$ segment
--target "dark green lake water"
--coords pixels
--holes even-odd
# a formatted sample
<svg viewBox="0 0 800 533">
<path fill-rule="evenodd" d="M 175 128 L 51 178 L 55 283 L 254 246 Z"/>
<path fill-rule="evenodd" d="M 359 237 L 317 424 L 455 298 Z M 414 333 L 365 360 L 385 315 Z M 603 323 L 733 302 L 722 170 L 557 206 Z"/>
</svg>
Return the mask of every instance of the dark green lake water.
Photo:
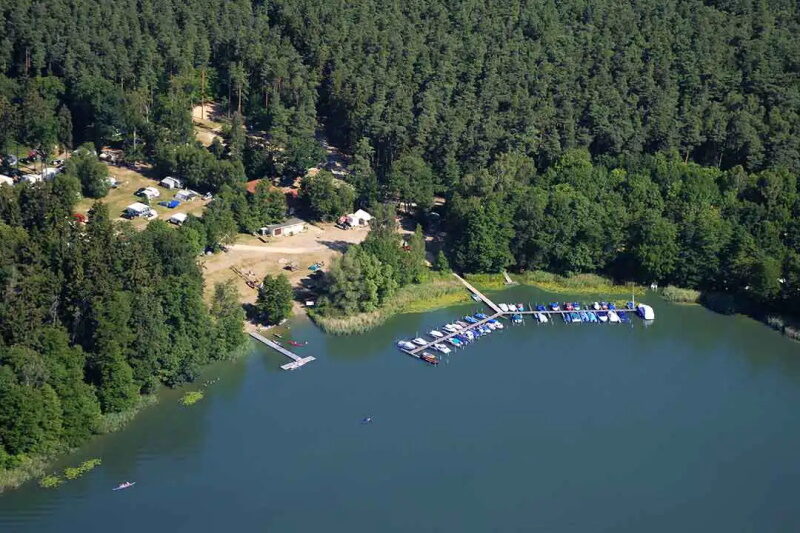
<svg viewBox="0 0 800 533">
<path fill-rule="evenodd" d="M 72 465 L 88 457 L 102 457 L 102 467 L 53 491 L 31 484 L 0 497 L 0 532 L 171 531 L 364 531 L 579 531 L 681 532 L 692 531 L 800 531 L 800 422 L 800 347 L 746 318 L 720 316 L 699 307 L 670 305 L 650 297 L 658 316 L 649 328 L 637 319 L 632 327 L 588 324 L 513 327 L 484 339 L 452 356 L 448 364 L 432 368 L 397 351 L 392 343 L 454 319 L 475 306 L 399 317 L 369 334 L 356 337 L 326 337 L 305 321 L 292 327 L 295 337 L 311 341 L 301 351 L 319 360 L 292 374 L 278 369 L 284 358 L 255 346 L 252 356 L 209 369 L 207 379 L 219 378 L 199 404 L 185 408 L 177 402 L 180 392 L 165 392 L 160 405 L 146 411 L 124 431 L 96 439 L 65 462 Z M 546 300 L 539 292 L 520 288 L 497 297 L 497 301 Z M 134 488 L 114 493 L 110 489 L 124 479 L 138 482 Z M 372 425 L 359 423 L 365 415 L 374 417 Z"/>
</svg>

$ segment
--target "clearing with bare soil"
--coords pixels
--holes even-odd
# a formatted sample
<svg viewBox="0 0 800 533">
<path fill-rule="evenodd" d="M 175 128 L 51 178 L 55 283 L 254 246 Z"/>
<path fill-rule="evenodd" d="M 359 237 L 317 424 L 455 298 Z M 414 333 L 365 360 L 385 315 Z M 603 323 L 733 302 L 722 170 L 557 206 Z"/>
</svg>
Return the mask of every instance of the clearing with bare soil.
<svg viewBox="0 0 800 533">
<path fill-rule="evenodd" d="M 318 226 L 308 225 L 308 231 L 292 236 L 269 238 L 266 243 L 255 237 L 248 235 L 239 235 L 235 244 L 229 246 L 228 251 L 205 257 L 203 261 L 203 271 L 206 282 L 206 295 L 210 297 L 215 283 L 225 281 L 230 279 L 234 280 L 244 303 L 253 303 L 256 299 L 256 290 L 248 286 L 245 277 L 259 284 L 266 274 L 285 274 L 295 288 L 303 288 L 308 282 L 312 272 L 308 267 L 320 262 L 324 264 L 322 270 L 326 270 L 334 258 L 340 256 L 350 245 L 362 242 L 366 237 L 368 232 L 366 228 L 343 230 L 332 224 L 321 224 Z M 298 268 L 293 271 L 288 268 L 293 264 Z"/>
<path fill-rule="evenodd" d="M 215 138 L 219 138 L 223 142 L 221 135 L 223 123 L 218 121 L 218 114 L 217 105 L 212 102 L 208 102 L 203 106 L 195 106 L 192 110 L 192 119 L 195 130 L 195 135 L 197 140 L 206 147 L 210 146 Z"/>
</svg>

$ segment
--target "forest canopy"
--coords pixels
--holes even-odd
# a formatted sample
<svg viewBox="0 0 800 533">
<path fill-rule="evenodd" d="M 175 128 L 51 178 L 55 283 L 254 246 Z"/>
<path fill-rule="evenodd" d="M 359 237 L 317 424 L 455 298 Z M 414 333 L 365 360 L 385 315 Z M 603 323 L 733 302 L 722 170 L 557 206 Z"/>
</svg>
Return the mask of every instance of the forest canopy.
<svg viewBox="0 0 800 533">
<path fill-rule="evenodd" d="M 292 181 L 323 161 L 322 135 L 349 157 L 349 173 L 340 185 L 326 172 L 303 183 L 301 199 L 315 218 L 332 220 L 356 205 L 370 207 L 379 222 L 371 237 L 334 264 L 323 304 L 338 312 L 364 312 L 384 304 L 397 288 L 423 279 L 425 243 L 420 229 L 404 249 L 395 235 L 393 215 L 379 206 L 395 203 L 424 222 L 435 204 L 447 237 L 437 264 L 467 272 L 543 269 L 559 272 L 605 272 L 619 279 L 669 282 L 688 287 L 743 293 L 762 304 L 800 312 L 800 6 L 795 0 L 541 0 L 118 0 L 23 0 L 0 3 L 0 147 L 2 155 L 37 150 L 49 157 L 85 144 L 122 148 L 127 162 L 148 161 L 157 175 L 173 175 L 216 197 L 201 219 L 191 218 L 177 231 L 155 220 L 142 233 L 114 223 L 103 203 L 95 206 L 84 229 L 71 218 L 77 196 L 104 197 L 107 185 L 102 164 L 86 153 L 73 156 L 64 173 L 45 184 L 0 186 L 0 338 L 0 467 L 14 465 L 22 456 L 78 443 L 94 430 L 99 416 L 130 408 L 139 394 L 192 378 L 200 364 L 229 352 L 241 339 L 241 309 L 231 288 L 215 288 L 212 308 L 205 306 L 196 255 L 284 216 L 286 201 L 266 185 L 247 197 L 244 182 L 264 178 Z M 207 148 L 194 141 L 191 106 L 213 100 L 229 122 L 223 137 Z"/>
</svg>

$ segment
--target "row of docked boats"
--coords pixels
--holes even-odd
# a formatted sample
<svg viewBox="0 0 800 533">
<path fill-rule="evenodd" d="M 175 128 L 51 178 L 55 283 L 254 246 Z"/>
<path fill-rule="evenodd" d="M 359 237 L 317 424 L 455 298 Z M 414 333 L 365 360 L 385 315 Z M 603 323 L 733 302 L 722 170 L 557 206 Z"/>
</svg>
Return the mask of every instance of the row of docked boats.
<svg viewBox="0 0 800 533">
<path fill-rule="evenodd" d="M 542 323 L 549 322 L 548 315 L 560 314 L 565 323 L 585 322 L 590 323 L 631 323 L 630 315 L 634 313 L 645 320 L 654 320 L 654 313 L 651 307 L 642 303 L 637 305 L 633 302 L 628 302 L 624 309 L 618 309 L 613 302 L 594 302 L 590 304 L 583 304 L 576 302 L 554 302 L 547 305 L 536 305 L 533 315 L 536 320 Z"/>
<path fill-rule="evenodd" d="M 397 342 L 398 348 L 431 364 L 439 364 L 439 360 L 436 356 L 425 350 L 420 352 L 421 348 L 431 349 L 447 355 L 454 349 L 463 347 L 492 332 L 505 327 L 501 322 L 482 313 L 477 313 L 473 315 L 467 315 L 461 320 L 446 324 L 437 329 L 431 330 L 426 334 L 431 338 L 419 337 L 415 338 L 410 341 L 402 340 Z"/>
<path fill-rule="evenodd" d="M 511 315 L 510 319 L 513 324 L 523 324 L 523 317 L 522 313 L 526 311 L 526 307 L 522 304 L 515 304 L 501 303 L 497 306 L 505 313 L 510 313 Z"/>
</svg>

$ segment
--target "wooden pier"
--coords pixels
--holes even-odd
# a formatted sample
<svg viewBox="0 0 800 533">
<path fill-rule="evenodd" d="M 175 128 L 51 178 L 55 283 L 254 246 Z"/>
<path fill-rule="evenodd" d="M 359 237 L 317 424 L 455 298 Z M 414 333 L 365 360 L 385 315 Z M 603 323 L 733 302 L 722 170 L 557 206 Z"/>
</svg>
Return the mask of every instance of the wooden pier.
<svg viewBox="0 0 800 533">
<path fill-rule="evenodd" d="M 401 348 L 401 350 L 413 356 L 416 356 L 423 351 L 427 350 L 437 343 L 444 343 L 449 339 L 457 335 L 462 334 L 467 330 L 471 330 L 503 315 L 504 314 L 501 310 L 500 312 L 479 321 L 473 324 L 471 324 L 453 333 L 449 333 L 424 345 L 415 347 L 414 349 L 407 349 Z"/>
<path fill-rule="evenodd" d="M 468 290 L 478 297 L 496 313 L 503 314 L 504 312 L 492 301 L 464 279 L 454 272 L 453 274 L 456 278 L 463 283 Z"/>
<path fill-rule="evenodd" d="M 293 370 L 299 368 L 308 363 L 315 360 L 315 357 L 311 356 L 303 357 L 299 356 L 275 342 L 270 340 L 255 332 L 249 332 L 251 337 L 291 359 L 292 359 L 292 362 L 282 365 L 281 368 L 285 370 Z"/>
</svg>

